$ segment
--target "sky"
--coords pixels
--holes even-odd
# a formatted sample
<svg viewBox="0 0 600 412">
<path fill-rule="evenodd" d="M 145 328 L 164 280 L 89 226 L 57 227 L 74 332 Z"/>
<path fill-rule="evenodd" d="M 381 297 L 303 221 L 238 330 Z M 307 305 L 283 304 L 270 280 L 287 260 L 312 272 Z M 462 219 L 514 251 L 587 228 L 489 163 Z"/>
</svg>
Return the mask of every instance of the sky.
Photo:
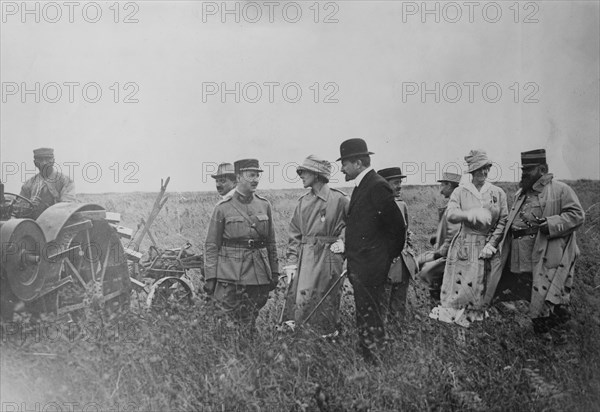
<svg viewBox="0 0 600 412">
<path fill-rule="evenodd" d="M 406 184 L 434 184 L 443 171 L 466 172 L 464 157 L 472 149 L 484 149 L 495 164 L 489 176 L 492 181 L 519 181 L 520 152 L 545 147 L 551 171 L 558 179 L 600 178 L 600 5 L 594 1 L 452 2 L 369 1 L 230 2 L 168 1 L 104 2 L 1 2 L 0 77 L 2 89 L 0 112 L 0 144 L 1 178 L 7 192 L 18 192 L 23 182 L 34 175 L 32 149 L 52 146 L 59 169 L 74 179 L 77 190 L 83 193 L 158 191 L 161 178 L 170 177 L 169 191 L 214 191 L 213 173 L 220 162 L 257 157 L 263 166 L 262 189 L 302 187 L 294 168 L 311 153 L 333 162 L 332 186 L 346 186 L 337 161 L 341 141 L 359 136 L 367 142 L 375 169 L 399 165 L 407 176 Z"/>
</svg>

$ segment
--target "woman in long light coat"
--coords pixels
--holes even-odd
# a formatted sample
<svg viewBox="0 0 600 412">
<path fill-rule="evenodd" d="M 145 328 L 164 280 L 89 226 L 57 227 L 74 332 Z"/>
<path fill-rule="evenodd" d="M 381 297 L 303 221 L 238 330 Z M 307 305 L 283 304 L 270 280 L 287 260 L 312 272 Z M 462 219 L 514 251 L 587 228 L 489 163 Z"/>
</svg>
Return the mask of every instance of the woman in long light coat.
<svg viewBox="0 0 600 412">
<path fill-rule="evenodd" d="M 349 197 L 343 192 L 328 186 L 331 170 L 330 163 L 311 154 L 297 169 L 305 188 L 312 189 L 300 198 L 289 227 L 289 241 L 286 255 L 287 259 L 286 273 L 291 279 L 281 320 L 290 325 L 299 325 L 303 323 L 321 299 L 342 273 L 344 245 L 344 223 L 349 203 Z M 338 282 L 336 286 L 307 322 L 319 335 L 335 335 L 338 321 L 342 282 Z"/>
<path fill-rule="evenodd" d="M 486 181 L 491 164 L 485 152 L 480 150 L 472 150 L 465 158 L 468 165 L 468 171 L 472 176 L 472 182 L 460 185 L 451 195 L 447 209 L 447 220 L 452 223 L 462 223 L 459 231 L 452 241 L 448 252 L 441 292 L 441 304 L 432 310 L 430 317 L 448 322 L 453 322 L 465 326 L 476 320 L 482 320 L 485 315 L 485 308 L 488 303 L 485 299 L 491 268 L 500 265 L 497 247 L 502 237 L 508 214 L 507 199 L 505 192 L 500 188 Z"/>
</svg>

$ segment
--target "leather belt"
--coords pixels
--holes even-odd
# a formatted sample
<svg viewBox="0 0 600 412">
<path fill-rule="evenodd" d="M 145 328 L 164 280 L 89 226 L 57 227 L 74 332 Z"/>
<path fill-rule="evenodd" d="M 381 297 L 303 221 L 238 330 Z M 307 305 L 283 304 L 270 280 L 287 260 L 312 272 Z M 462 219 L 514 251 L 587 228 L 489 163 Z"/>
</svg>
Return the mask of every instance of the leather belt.
<svg viewBox="0 0 600 412">
<path fill-rule="evenodd" d="M 222 246 L 231 247 L 235 247 L 247 249 L 259 249 L 267 247 L 267 242 L 262 240 L 250 239 L 222 239 Z"/>
<path fill-rule="evenodd" d="M 533 237 L 538 234 L 539 228 L 540 227 L 535 227 L 533 228 L 528 228 L 517 230 L 511 230 L 511 232 L 513 239 L 521 238 L 522 237 L 529 236 Z"/>
</svg>

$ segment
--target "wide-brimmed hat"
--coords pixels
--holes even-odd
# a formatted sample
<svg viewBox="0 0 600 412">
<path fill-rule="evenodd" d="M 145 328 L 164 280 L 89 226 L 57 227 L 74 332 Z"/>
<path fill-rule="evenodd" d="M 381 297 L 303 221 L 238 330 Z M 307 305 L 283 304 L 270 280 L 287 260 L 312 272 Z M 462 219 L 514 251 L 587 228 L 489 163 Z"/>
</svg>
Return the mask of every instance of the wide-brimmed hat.
<svg viewBox="0 0 600 412">
<path fill-rule="evenodd" d="M 383 177 L 387 180 L 389 180 L 397 178 L 406 178 L 407 176 L 402 174 L 401 168 L 397 167 L 392 167 L 388 168 L 382 169 L 377 172 L 379 175 Z"/>
<path fill-rule="evenodd" d="M 230 175 L 235 175 L 235 171 L 234 166 L 230 163 L 222 163 L 218 165 L 218 167 L 217 172 L 214 174 L 210 176 L 215 179 L 225 176 Z"/>
<path fill-rule="evenodd" d="M 460 183 L 462 175 L 458 174 L 449 172 L 444 172 L 442 175 L 441 179 L 438 180 L 438 182 L 445 182 Z"/>
<path fill-rule="evenodd" d="M 375 153 L 368 151 L 366 142 L 362 139 L 358 138 L 352 138 L 354 139 L 349 139 L 341 143 L 340 148 L 340 157 L 335 161 L 340 161 L 350 157 L 365 155 L 371 155 Z"/>
<path fill-rule="evenodd" d="M 240 173 L 244 171 L 252 171 L 263 172 L 263 171 L 259 166 L 259 161 L 256 159 L 240 159 L 242 160 L 235 161 L 234 164 L 234 169 L 236 174 Z"/>
<path fill-rule="evenodd" d="M 54 150 L 51 148 L 39 148 L 33 150 L 34 157 L 53 157 L 54 155 Z"/>
<path fill-rule="evenodd" d="M 524 152 L 521 152 L 521 167 L 524 168 L 532 167 L 547 163 L 546 158 L 546 153 L 545 149 L 536 149 L 528 151 Z"/>
<path fill-rule="evenodd" d="M 475 149 L 470 151 L 468 155 L 464 157 L 465 161 L 467 162 L 468 168 L 468 173 L 471 173 L 483 167 L 488 165 L 492 165 L 492 163 L 487 156 L 486 152 L 480 149 Z"/>
<path fill-rule="evenodd" d="M 302 170 L 306 170 L 317 174 L 329 181 L 331 174 L 332 167 L 330 162 L 326 160 L 320 158 L 314 155 L 309 155 L 303 162 L 302 164 L 297 167 L 297 172 L 299 175 Z"/>
</svg>

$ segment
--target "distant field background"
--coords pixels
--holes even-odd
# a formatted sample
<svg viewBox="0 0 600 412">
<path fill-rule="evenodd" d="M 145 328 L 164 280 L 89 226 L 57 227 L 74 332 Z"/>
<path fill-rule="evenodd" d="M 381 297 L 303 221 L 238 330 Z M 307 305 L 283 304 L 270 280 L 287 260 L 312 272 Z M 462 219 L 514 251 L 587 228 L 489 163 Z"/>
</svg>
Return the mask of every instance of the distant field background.
<svg viewBox="0 0 600 412">
<path fill-rule="evenodd" d="M 491 309 L 492 318 L 467 330 L 428 319 L 429 303 L 426 290 L 418 283 L 411 287 L 409 316 L 401 330 L 392 329 L 381 367 L 368 367 L 356 353 L 354 311 L 351 287 L 346 283 L 342 309 L 342 331 L 337 342 L 325 342 L 308 333 L 300 335 L 282 334 L 274 329 L 283 300 L 283 289 L 273 292 L 259 319 L 260 339 L 247 343 L 228 328 L 217 325 L 201 294 L 192 308 L 166 316 L 136 310 L 117 321 L 128 328 L 115 336 L 115 324 L 90 313 L 91 334 L 73 340 L 44 338 L 44 333 L 19 335 L 13 330 L 3 329 L 0 371 L 2 411 L 12 410 L 4 406 L 25 402 L 29 409 L 55 402 L 63 406 L 69 402 L 81 405 L 94 403 L 104 410 L 117 410 L 288 411 L 363 411 L 404 410 L 549 411 L 553 410 L 594 411 L 600 406 L 600 198 L 600 181 L 581 180 L 571 183 L 586 210 L 586 224 L 576 233 L 582 254 L 577 263 L 568 345 L 557 346 L 534 335 L 523 303 Z M 220 198 L 214 193 L 168 193 L 169 199 L 150 229 L 160 247 L 173 248 L 191 241 L 194 252 L 201 253 L 212 209 Z M 427 250 L 429 236 L 436 232 L 437 208 L 445 204 L 437 186 L 405 186 L 402 193 L 408 207 L 417 250 Z M 121 213 L 122 225 L 135 229 L 141 217 L 147 218 L 157 193 L 80 194 L 79 201 L 100 204 L 110 211 Z M 287 228 L 298 199 L 306 190 L 258 191 L 272 202 L 280 259 L 284 257 L 287 241 Z M 501 183 L 511 205 L 516 183 Z M 202 285 L 198 271 L 193 274 L 196 290 Z M 151 243 L 146 236 L 141 251 L 146 251 Z"/>
</svg>

